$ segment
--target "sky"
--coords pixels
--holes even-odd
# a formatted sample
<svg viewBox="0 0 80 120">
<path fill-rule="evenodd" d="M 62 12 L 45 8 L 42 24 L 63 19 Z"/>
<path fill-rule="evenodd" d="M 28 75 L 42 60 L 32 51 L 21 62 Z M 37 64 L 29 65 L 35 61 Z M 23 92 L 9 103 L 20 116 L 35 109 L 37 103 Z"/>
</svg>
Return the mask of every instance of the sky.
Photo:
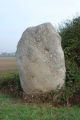
<svg viewBox="0 0 80 120">
<path fill-rule="evenodd" d="M 68 19 L 72 19 L 75 15 L 76 13 L 80 13 L 80 0 L 0 0 L 0 52 L 16 52 L 18 41 L 19 41 L 21 37 L 23 32 L 29 27 L 36 26 L 43 23 L 48 22 L 53 23 L 51 24 L 55 27 L 58 26 L 61 22 Z"/>
</svg>

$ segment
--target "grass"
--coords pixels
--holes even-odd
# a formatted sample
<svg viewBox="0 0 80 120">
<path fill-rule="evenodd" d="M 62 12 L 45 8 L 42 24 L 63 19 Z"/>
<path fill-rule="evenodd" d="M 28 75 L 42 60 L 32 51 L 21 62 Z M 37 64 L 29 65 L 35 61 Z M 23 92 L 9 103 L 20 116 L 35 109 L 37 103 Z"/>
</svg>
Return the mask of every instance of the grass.
<svg viewBox="0 0 80 120">
<path fill-rule="evenodd" d="M 24 104 L 20 102 L 21 101 L 14 99 L 16 100 L 12 99 L 11 95 L 8 95 L 0 94 L 0 120 L 80 120 L 80 110 L 79 106 L 67 107 L 68 106 L 62 107 L 56 107 L 58 108 L 51 106 L 53 105 L 47 104 L 36 104 L 30 105 L 26 103 Z"/>
<path fill-rule="evenodd" d="M 1 61 L 0 62 L 0 68 L 1 68 L 0 70 L 0 120 L 80 120 L 80 109 L 79 105 L 69 107 L 67 106 L 61 107 L 63 106 L 59 107 L 55 107 L 50 103 L 43 103 L 43 104 L 39 102 L 38 103 L 38 104 L 33 103 L 29 103 L 23 102 L 21 98 L 20 99 L 20 95 L 18 95 L 21 89 L 20 90 L 19 77 L 17 72 L 10 72 L 4 73 L 3 71 L 9 70 L 12 69 L 13 66 L 14 65 L 10 63 L 14 63 L 15 65 L 14 59 L 16 58 L 4 58 L 0 58 L 0 61 L 2 59 L 3 59 L 4 62 L 5 60 L 4 64 L 3 64 L 1 64 Z M 44 100 L 42 95 L 41 97 L 41 101 L 42 99 Z M 7 61 L 10 60 L 14 62 Z M 49 98 L 45 99 L 47 101 L 48 99 Z M 10 70 L 12 71 L 14 70 Z M 77 103 L 76 101 L 75 103 Z M 5 64 L 7 65 L 5 65 L 4 65 Z M 1 66 L 2 65 L 2 68 Z M 6 67 L 7 66 L 7 69 Z"/>
</svg>

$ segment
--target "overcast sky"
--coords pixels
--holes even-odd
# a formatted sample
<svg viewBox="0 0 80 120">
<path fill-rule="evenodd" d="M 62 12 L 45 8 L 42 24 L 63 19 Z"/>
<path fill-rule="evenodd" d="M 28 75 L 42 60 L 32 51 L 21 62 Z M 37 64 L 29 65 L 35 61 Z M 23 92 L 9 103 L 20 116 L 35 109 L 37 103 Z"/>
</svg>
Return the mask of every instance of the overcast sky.
<svg viewBox="0 0 80 120">
<path fill-rule="evenodd" d="M 80 0 L 0 0 L 0 52 L 15 52 L 16 50 L 17 44 L 19 40 L 20 39 L 23 32 L 27 27 L 35 26 L 42 23 L 46 22 L 50 22 L 52 23 L 54 27 L 59 25 L 57 24 L 62 22 L 61 21 L 68 19 L 72 19 L 76 14 L 77 12 L 80 13 Z"/>
</svg>

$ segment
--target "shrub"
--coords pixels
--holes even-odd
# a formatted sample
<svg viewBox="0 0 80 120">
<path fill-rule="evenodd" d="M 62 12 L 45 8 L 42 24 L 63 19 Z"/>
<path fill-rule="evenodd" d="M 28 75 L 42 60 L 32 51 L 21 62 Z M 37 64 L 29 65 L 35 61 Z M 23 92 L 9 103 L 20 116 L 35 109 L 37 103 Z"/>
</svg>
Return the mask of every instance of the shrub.
<svg viewBox="0 0 80 120">
<path fill-rule="evenodd" d="M 69 93 L 71 89 L 71 91 L 70 95 L 74 93 L 78 93 L 80 90 L 80 16 L 78 16 L 74 18 L 70 21 L 71 20 L 68 20 L 59 26 L 59 31 L 58 31 L 60 35 L 62 38 L 62 45 L 64 52 L 65 56 L 66 70 L 66 87 L 68 87 L 67 90 Z"/>
<path fill-rule="evenodd" d="M 18 72 L 11 72 L 7 73 L 1 73 L 0 76 L 0 89 L 4 88 L 5 87 L 10 88 L 8 89 L 12 88 L 18 91 L 22 90 L 21 89 L 20 81 Z"/>
</svg>

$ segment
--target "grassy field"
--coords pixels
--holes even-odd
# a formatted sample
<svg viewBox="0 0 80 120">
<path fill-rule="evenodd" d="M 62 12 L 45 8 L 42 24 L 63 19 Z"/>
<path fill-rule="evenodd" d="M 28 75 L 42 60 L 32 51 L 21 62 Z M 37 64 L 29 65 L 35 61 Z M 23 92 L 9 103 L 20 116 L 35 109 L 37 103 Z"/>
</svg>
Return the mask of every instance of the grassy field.
<svg viewBox="0 0 80 120">
<path fill-rule="evenodd" d="M 80 120 L 80 107 L 79 105 L 73 106 L 67 107 L 69 106 L 53 107 L 55 106 L 49 103 L 41 104 L 43 103 L 34 104 L 36 103 L 27 103 L 22 101 L 22 99 L 18 98 L 14 98 L 13 95 L 13 93 L 16 93 L 16 91 L 14 92 L 12 87 L 14 83 L 11 80 L 11 79 L 15 81 L 15 80 L 17 80 L 17 79 L 16 75 L 17 74 L 15 74 L 10 73 L 12 74 L 5 73 L 9 71 L 11 72 L 17 70 L 16 61 L 15 57 L 0 57 L 0 81 L 1 79 L 0 83 L 1 87 L 3 85 L 2 90 L 3 92 L 3 86 L 4 88 L 4 92 L 1 93 L 1 89 L 0 92 L 0 120 Z M 10 89 L 12 90 L 11 94 L 6 91 L 6 89 Z M 15 77 L 16 79 L 15 79 L 14 79 L 14 75 L 15 75 Z M 4 82 L 6 84 L 3 84 Z M 15 88 L 16 90 L 18 89 L 16 88 Z M 6 80 L 5 82 L 3 81 Z M 9 85 L 8 83 L 9 81 Z M 7 90 L 9 91 L 11 90 Z M 6 88 L 7 87 L 9 88 Z"/>
<path fill-rule="evenodd" d="M 22 104 L 20 100 L 12 99 L 11 95 L 6 95 L 0 94 L 0 120 L 80 120 L 80 107 L 76 106 L 70 107 L 64 106 L 66 107 L 53 107 L 52 105 L 48 104 L 31 104 L 31 105 L 26 103 Z"/>
<path fill-rule="evenodd" d="M 0 57 L 0 72 L 14 71 L 17 70 L 16 59 L 15 57 Z"/>
</svg>

